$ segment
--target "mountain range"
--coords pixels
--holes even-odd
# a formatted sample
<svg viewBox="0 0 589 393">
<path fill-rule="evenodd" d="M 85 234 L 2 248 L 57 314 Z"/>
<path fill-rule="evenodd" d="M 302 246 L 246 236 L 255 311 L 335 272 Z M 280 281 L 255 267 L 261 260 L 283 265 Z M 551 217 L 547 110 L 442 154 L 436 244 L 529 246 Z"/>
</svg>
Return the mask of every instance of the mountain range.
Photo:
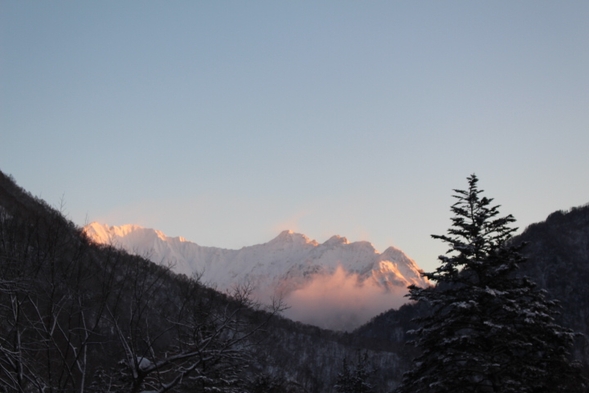
<svg viewBox="0 0 589 393">
<path fill-rule="evenodd" d="M 199 275 L 202 282 L 224 292 L 247 287 L 254 299 L 264 303 L 276 297 L 282 298 L 290 308 L 285 311 L 285 317 L 326 328 L 341 330 L 349 330 L 357 327 L 378 313 L 403 304 L 407 286 L 412 284 L 423 286 L 428 284 L 420 275 L 420 270 L 416 263 L 397 248 L 390 247 L 380 254 L 368 241 L 350 242 L 344 237 L 335 235 L 321 244 L 305 235 L 286 230 L 267 243 L 244 247 L 238 250 L 201 246 L 182 237 L 169 237 L 160 231 L 135 225 L 110 226 L 94 222 L 83 228 L 90 239 L 100 244 L 108 244 L 145 257 L 157 263 L 171 266 L 173 271 L 190 276 Z"/>
<path fill-rule="evenodd" d="M 252 393 L 336 393 L 335 384 L 345 362 L 354 371 L 360 363 L 371 370 L 370 381 L 376 393 L 389 393 L 398 383 L 405 367 L 401 356 L 402 346 L 349 333 L 331 331 L 287 319 L 277 314 L 281 307 L 266 307 L 238 294 L 228 295 L 203 285 L 199 281 L 126 251 L 91 241 L 86 233 L 41 199 L 33 196 L 0 171 L 0 384 L 7 392 L 36 391 L 85 391 L 89 393 L 167 391 L 174 392 L 217 391 L 236 391 Z"/>
<path fill-rule="evenodd" d="M 104 392 L 109 391 L 156 390 L 168 385 L 191 370 L 172 391 L 183 392 L 201 391 L 193 384 L 197 380 L 211 390 L 231 381 L 241 380 L 244 392 L 336 393 L 335 385 L 344 364 L 354 371 L 365 354 L 367 360 L 365 366 L 372 371 L 368 379 L 375 393 L 390 393 L 398 384 L 416 352 L 407 342 L 407 331 L 416 327 L 414 318 L 428 312 L 427 305 L 411 303 L 382 313 L 352 332 L 336 332 L 290 320 L 240 298 L 221 293 L 137 255 L 89 240 L 88 230 L 83 231 L 42 200 L 19 188 L 13 179 L 0 172 L 0 384 L 7 391 L 29 391 L 38 390 Z M 519 274 L 528 276 L 563 306 L 556 322 L 580 332 L 571 353 L 583 364 L 585 376 L 589 377 L 589 205 L 555 212 L 544 221 L 530 226 L 511 241 L 528 243 L 523 252 L 528 261 L 522 264 Z M 363 280 L 383 292 L 371 275 L 342 263 L 321 273 L 312 273 L 310 281 L 302 287 L 314 290 L 342 277 L 354 285 Z M 321 298 L 296 297 L 304 293 L 293 290 L 290 298 L 306 300 L 306 305 L 318 303 Z M 279 236 L 305 239 L 287 231 Z M 162 365 L 164 373 L 155 373 L 154 363 Z M 199 360 L 210 356 L 210 361 L 201 364 Z M 164 233 L 146 230 L 164 238 Z M 179 238 L 179 243 L 191 243 Z"/>
</svg>

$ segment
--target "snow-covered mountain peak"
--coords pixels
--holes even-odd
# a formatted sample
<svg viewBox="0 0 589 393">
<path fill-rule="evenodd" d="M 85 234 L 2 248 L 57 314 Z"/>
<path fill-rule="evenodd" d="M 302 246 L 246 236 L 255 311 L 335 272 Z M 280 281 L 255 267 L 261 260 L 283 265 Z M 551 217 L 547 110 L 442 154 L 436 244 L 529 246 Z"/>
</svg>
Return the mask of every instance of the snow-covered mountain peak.
<svg viewBox="0 0 589 393">
<path fill-rule="evenodd" d="M 318 244 L 316 241 L 309 238 L 305 234 L 296 233 L 291 230 L 283 230 L 278 236 L 271 240 L 268 244 L 290 244 L 307 245 L 311 245 L 315 246 Z"/>
<path fill-rule="evenodd" d="M 402 258 L 406 257 L 406 255 L 400 250 L 392 246 L 390 246 L 380 255 L 386 256 L 386 257 L 395 259 Z"/>
<path fill-rule="evenodd" d="M 138 225 L 130 224 L 119 226 L 108 226 L 97 222 L 93 222 L 84 227 L 84 232 L 93 240 L 98 243 L 105 244 L 112 244 L 113 238 L 126 236 L 130 233 L 139 230 L 144 229 Z"/>
<path fill-rule="evenodd" d="M 84 232 L 94 241 L 101 244 L 111 244 L 117 246 L 121 239 L 132 235 L 135 238 L 145 238 L 156 237 L 164 242 L 174 240 L 180 242 L 188 242 L 185 238 L 180 236 L 176 237 L 169 237 L 161 231 L 143 227 L 135 224 L 127 224 L 119 226 L 110 226 L 96 222 L 93 222 L 84 227 Z"/>
<path fill-rule="evenodd" d="M 264 302 L 279 292 L 292 307 L 286 314 L 297 320 L 312 322 L 304 316 L 306 307 L 316 308 L 309 299 L 321 298 L 333 302 L 352 297 L 351 303 L 359 308 L 348 312 L 357 314 L 371 312 L 359 319 L 356 314 L 353 319 L 356 325 L 381 312 L 405 302 L 406 286 L 413 284 L 423 287 L 429 285 L 421 276 L 417 264 L 398 249 L 389 246 L 381 255 L 368 241 L 350 242 L 344 237 L 337 235 L 320 244 L 304 235 L 288 230 L 282 231 L 278 236 L 266 243 L 244 247 L 238 250 L 200 246 L 181 237 L 170 238 L 160 231 L 135 225 L 109 226 L 93 222 L 83 229 L 94 242 L 109 244 L 135 254 L 146 255 L 156 263 L 170 264 L 176 272 L 190 276 L 196 272 L 201 273 L 203 282 L 214 286 L 220 291 L 229 291 L 237 285 L 246 283 L 255 287 L 253 296 L 258 300 Z M 325 320 L 332 313 L 325 304 Z M 324 327 L 343 328 L 326 323 Z M 341 311 L 343 305 L 335 308 Z M 329 289 L 329 294 L 321 292 Z"/>
<path fill-rule="evenodd" d="M 329 245 L 344 244 L 350 244 L 347 238 L 337 235 L 335 235 L 331 237 L 323 244 Z"/>
</svg>

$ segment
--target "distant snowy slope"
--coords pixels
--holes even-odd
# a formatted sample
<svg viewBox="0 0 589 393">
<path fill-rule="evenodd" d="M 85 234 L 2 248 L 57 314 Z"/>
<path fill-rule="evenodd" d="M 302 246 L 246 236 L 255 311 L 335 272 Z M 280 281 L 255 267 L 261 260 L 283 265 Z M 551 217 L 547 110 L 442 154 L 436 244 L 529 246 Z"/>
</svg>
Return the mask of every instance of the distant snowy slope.
<svg viewBox="0 0 589 393">
<path fill-rule="evenodd" d="M 349 243 L 345 237 L 335 236 L 320 244 L 302 234 L 284 231 L 267 243 L 250 246 L 235 250 L 200 246 L 181 237 L 168 237 L 159 231 L 134 225 L 109 226 L 94 222 L 85 227 L 86 232 L 95 242 L 114 245 L 131 253 L 142 255 L 157 263 L 170 264 L 175 272 L 188 275 L 202 273 L 201 281 L 225 292 L 238 285 L 247 283 L 255 288 L 254 297 L 266 302 L 273 295 L 282 295 L 294 309 L 289 313 L 296 319 L 332 328 L 348 328 L 380 312 L 403 303 L 407 285 L 415 284 L 421 286 L 428 285 L 419 274 L 419 267 L 400 250 L 390 247 L 382 253 L 377 252 L 371 243 L 365 241 Z M 326 307 L 339 299 L 354 303 L 366 316 L 357 316 L 338 322 L 338 326 L 331 326 L 324 320 L 324 310 L 316 310 L 317 317 L 311 320 L 304 313 L 305 303 L 327 301 Z M 317 293 L 318 288 L 329 289 L 329 293 Z M 378 301 L 372 296 L 365 297 L 368 292 L 375 295 L 378 291 Z M 314 288 L 312 293 L 304 291 L 308 288 Z M 313 281 L 322 283 L 314 286 Z"/>
</svg>

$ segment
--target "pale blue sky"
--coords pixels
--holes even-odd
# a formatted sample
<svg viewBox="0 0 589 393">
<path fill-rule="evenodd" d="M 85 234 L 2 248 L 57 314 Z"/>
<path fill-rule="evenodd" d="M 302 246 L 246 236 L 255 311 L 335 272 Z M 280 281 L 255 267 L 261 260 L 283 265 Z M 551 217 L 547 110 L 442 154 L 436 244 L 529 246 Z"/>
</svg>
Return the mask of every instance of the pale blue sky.
<svg viewBox="0 0 589 393">
<path fill-rule="evenodd" d="M 402 249 L 428 271 L 446 247 L 428 236 L 444 233 L 450 222 L 451 189 L 466 187 L 466 177 L 475 171 L 483 189 L 517 219 L 520 228 L 545 218 L 552 211 L 589 203 L 589 1 L 542 2 L 308 1 L 159 2 L 153 1 L 49 2 L 1 1 L 0 6 L 0 170 L 13 175 L 20 185 L 56 206 L 64 197 L 66 214 L 79 225 L 96 220 L 113 225 L 135 223 L 185 237 L 202 245 L 236 248 L 268 241 L 287 227 L 322 242 L 334 234 L 371 242 L 381 251 L 391 244 Z"/>
</svg>

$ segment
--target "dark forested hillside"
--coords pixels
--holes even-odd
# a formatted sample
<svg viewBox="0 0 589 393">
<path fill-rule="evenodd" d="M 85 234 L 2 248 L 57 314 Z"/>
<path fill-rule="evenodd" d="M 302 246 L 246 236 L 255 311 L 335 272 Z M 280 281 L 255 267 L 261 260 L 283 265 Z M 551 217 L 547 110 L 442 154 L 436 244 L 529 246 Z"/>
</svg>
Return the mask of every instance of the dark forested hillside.
<svg viewBox="0 0 589 393">
<path fill-rule="evenodd" d="M 514 244 L 527 243 L 522 252 L 527 261 L 520 266 L 519 275 L 527 276 L 548 292 L 548 297 L 559 300 L 561 311 L 557 318 L 558 323 L 584 335 L 577 338 L 573 352 L 576 358 L 583 362 L 586 375 L 589 375 L 589 293 L 589 204 L 566 212 L 558 211 L 549 215 L 546 221 L 530 225 L 522 234 L 511 239 Z M 365 337 L 393 342 L 400 346 L 409 339 L 404 333 L 415 327 L 410 321 L 426 312 L 413 304 L 408 304 L 397 310 L 391 310 L 381 314 L 365 325 L 356 330 L 355 334 Z M 411 357 L 409 346 L 405 351 L 400 353 L 404 365 Z"/>
<path fill-rule="evenodd" d="M 550 296 L 560 301 L 561 314 L 558 318 L 560 323 L 585 335 L 585 339 L 579 338 L 575 350 L 575 355 L 584 361 L 586 368 L 589 364 L 589 346 L 586 341 L 589 336 L 589 205 L 573 208 L 569 212 L 558 211 L 550 214 L 544 222 L 531 225 L 513 241 L 528 243 L 523 253 L 529 261 L 521 266 L 520 274 L 529 276 L 541 287 L 547 290 Z"/>
<path fill-rule="evenodd" d="M 200 284 L 199 279 L 174 274 L 168 269 L 122 251 L 91 243 L 78 228 L 57 211 L 17 186 L 13 180 L 0 172 L 0 384 L 2 392 L 144 392 L 199 392 L 203 391 L 240 392 L 332 392 L 344 359 L 368 359 L 373 392 L 387 392 L 399 382 L 403 369 L 396 345 L 382 346 L 380 341 L 353 335 L 333 332 L 287 320 L 279 316 L 280 302 L 271 307 L 255 304 L 248 299 L 248 288 L 238 288 L 230 294 L 219 293 Z"/>
<path fill-rule="evenodd" d="M 250 356 L 249 348 L 261 331 L 259 327 L 272 313 L 266 313 L 260 318 L 251 310 L 246 297 L 221 295 L 200 285 L 197 280 L 173 275 L 168 269 L 108 247 L 100 247 L 90 243 L 78 229 L 58 212 L 21 190 L 8 177 L 1 178 L 0 210 L 0 385 L 9 392 L 126 391 L 173 391 L 180 388 L 196 391 L 215 387 L 228 389 L 240 385 Z"/>
<path fill-rule="evenodd" d="M 410 304 L 382 314 L 352 333 L 332 332 L 282 318 L 279 314 L 280 302 L 274 308 L 252 303 L 248 297 L 248 288 L 238 288 L 231 294 L 221 293 L 201 285 L 197 277 L 190 278 L 174 274 L 169 269 L 113 248 L 94 244 L 87 239 L 79 228 L 64 218 L 62 214 L 17 186 L 11 178 L 0 172 L 0 388 L 0 392 L 86 391 L 91 392 L 194 392 L 215 390 L 229 392 L 336 392 L 335 383 L 341 383 L 344 358 L 350 371 L 361 358 L 373 392 L 390 392 L 399 382 L 416 350 L 405 344 L 407 330 L 414 328 L 412 320 L 428 310 Z M 528 259 L 520 271 L 534 280 L 563 305 L 559 323 L 589 336 L 589 206 L 551 214 L 545 222 L 532 225 L 512 241 L 529 243 L 523 253 Z M 589 348 L 585 338 L 578 337 L 574 355 L 589 365 Z"/>
</svg>

